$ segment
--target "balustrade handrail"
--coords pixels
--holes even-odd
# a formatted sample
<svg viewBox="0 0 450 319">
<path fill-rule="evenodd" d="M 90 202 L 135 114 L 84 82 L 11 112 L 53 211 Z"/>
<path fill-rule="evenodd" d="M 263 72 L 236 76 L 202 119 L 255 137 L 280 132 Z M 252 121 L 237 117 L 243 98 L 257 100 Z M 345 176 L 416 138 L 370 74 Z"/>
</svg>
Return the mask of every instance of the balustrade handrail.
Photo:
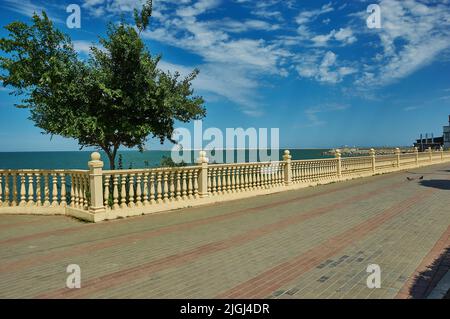
<svg viewBox="0 0 450 319">
<path fill-rule="evenodd" d="M 262 165 L 277 165 L 285 163 L 284 161 L 266 161 L 264 162 L 252 162 L 232 163 L 224 163 L 216 164 L 218 163 L 213 164 L 209 164 L 211 167 L 218 168 L 232 167 L 239 166 L 255 166 Z"/>
<path fill-rule="evenodd" d="M 314 159 L 307 159 L 297 160 L 293 160 L 290 162 L 295 163 L 299 163 L 316 162 L 327 161 L 334 160 L 338 160 L 337 158 L 329 157 L 331 158 Z M 350 157 L 353 158 L 357 158 L 355 157 Z"/>
<path fill-rule="evenodd" d="M 70 174 L 74 173 L 78 174 L 83 173 L 88 174 L 90 170 L 84 170 L 78 169 L 80 170 L 74 169 L 0 169 L 0 173 L 17 173 L 32 174 L 38 173 L 45 174 L 49 173 L 50 174 L 54 173 L 63 174 L 61 173 Z"/>
<path fill-rule="evenodd" d="M 136 174 L 148 172 L 166 172 L 175 171 L 192 170 L 199 169 L 199 167 L 197 166 L 181 166 L 179 167 L 162 167 L 135 169 L 130 169 L 108 170 L 104 170 L 102 171 L 103 175 L 125 174 Z"/>
</svg>

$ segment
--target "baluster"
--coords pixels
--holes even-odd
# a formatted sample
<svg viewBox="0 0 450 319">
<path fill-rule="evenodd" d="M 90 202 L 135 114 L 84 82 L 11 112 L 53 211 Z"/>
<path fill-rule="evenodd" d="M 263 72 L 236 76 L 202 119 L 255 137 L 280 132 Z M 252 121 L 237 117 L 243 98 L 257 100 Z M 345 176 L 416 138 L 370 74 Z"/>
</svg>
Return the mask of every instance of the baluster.
<svg viewBox="0 0 450 319">
<path fill-rule="evenodd" d="M 283 186 L 284 184 L 284 163 L 281 163 L 275 167 L 273 179 L 273 185 L 276 186 Z"/>
<path fill-rule="evenodd" d="M 267 171 L 269 167 L 270 166 L 263 166 L 265 165 L 261 166 L 260 171 L 261 188 L 264 189 L 268 188 L 267 185 Z"/>
<path fill-rule="evenodd" d="M 193 194 L 194 198 L 198 198 L 198 181 L 199 171 L 195 171 L 194 173 L 193 180 Z"/>
<path fill-rule="evenodd" d="M 36 206 L 40 206 L 42 205 L 41 190 L 41 177 L 40 173 L 36 173 L 34 174 L 36 183 L 35 196 L 36 197 L 35 204 Z"/>
<path fill-rule="evenodd" d="M 228 189 L 227 178 L 228 173 L 228 169 L 229 168 L 225 167 L 221 169 L 222 175 L 222 194 L 223 194 L 227 193 Z"/>
<path fill-rule="evenodd" d="M 168 171 L 165 170 L 163 173 L 163 202 L 166 203 L 169 201 L 170 190 L 169 189 L 169 180 L 168 182 L 169 175 Z"/>
<path fill-rule="evenodd" d="M 210 169 L 212 168 L 208 169 L 208 181 L 207 186 L 208 190 L 208 194 L 212 194 L 213 190 L 212 192 L 212 169 Z"/>
<path fill-rule="evenodd" d="M 87 174 L 83 176 L 84 186 L 84 194 L 83 192 L 84 198 L 84 209 L 87 210 L 89 209 L 90 200 L 90 196 L 87 196 L 87 193 L 90 191 L 89 186 L 89 177 Z"/>
<path fill-rule="evenodd" d="M 226 176 L 227 180 L 226 185 L 226 191 L 227 193 L 231 193 L 232 192 L 231 175 L 231 171 L 232 167 L 230 166 L 228 166 L 226 172 Z"/>
<path fill-rule="evenodd" d="M 149 180 L 149 173 L 147 172 L 144 173 L 143 190 L 143 194 L 144 198 L 143 202 L 144 206 L 148 206 L 150 202 L 149 202 L 148 198 L 149 194 L 149 190 L 148 186 Z"/>
<path fill-rule="evenodd" d="M 81 206 L 81 191 L 80 180 L 80 176 L 77 174 L 73 176 L 74 181 L 75 195 L 75 207 L 80 208 Z"/>
<path fill-rule="evenodd" d="M 241 168 L 238 164 L 236 167 L 235 165 L 235 174 L 236 188 L 236 192 L 241 192 Z"/>
<path fill-rule="evenodd" d="M 193 189 L 192 176 L 193 178 L 192 170 L 189 170 L 188 173 L 187 187 L 188 191 L 188 198 L 191 199 L 193 198 Z"/>
<path fill-rule="evenodd" d="M 84 177 L 81 173 L 79 176 L 80 192 L 79 190 L 80 208 L 84 210 L 85 206 L 85 199 L 86 193 Z"/>
<path fill-rule="evenodd" d="M 222 194 L 223 192 L 223 168 L 221 167 L 219 168 L 218 169 L 218 181 L 217 188 L 218 194 Z"/>
<path fill-rule="evenodd" d="M 4 185 L 5 183 L 4 190 L 4 206 L 9 206 L 10 204 L 10 189 L 9 185 L 10 181 L 10 176 L 8 172 L 7 171 L 4 175 L 4 181 L 5 179 Z"/>
<path fill-rule="evenodd" d="M 181 176 L 181 172 L 179 169 L 176 173 L 176 199 L 177 201 L 181 200 L 181 180 L 180 182 Z"/>
<path fill-rule="evenodd" d="M 28 181 L 28 199 L 27 206 L 34 206 L 34 195 L 33 186 L 34 180 L 33 175 L 34 174 L 30 173 L 28 175 L 27 173 Z M 1 197 L 0 195 L 0 199 L 1 201 Z M 1 180 L 1 176 L 0 178 Z"/>
<path fill-rule="evenodd" d="M 121 190 L 120 194 L 121 200 L 120 208 L 124 209 L 127 208 L 127 200 L 126 183 L 127 176 L 126 174 L 122 174 L 121 177 Z"/>
<path fill-rule="evenodd" d="M 58 197 L 57 180 L 57 175 L 56 173 L 52 173 L 52 201 L 51 206 L 54 207 L 58 205 Z"/>
<path fill-rule="evenodd" d="M 44 206 L 46 207 L 50 206 L 49 188 L 49 173 L 44 173 Z"/>
<path fill-rule="evenodd" d="M 217 184 L 216 175 L 217 173 L 216 168 L 212 168 L 211 170 L 212 178 L 212 190 L 211 188 L 212 195 L 216 195 L 217 193 Z"/>
<path fill-rule="evenodd" d="M 129 198 L 128 207 L 135 207 L 135 187 L 134 189 L 135 181 L 135 176 L 134 174 L 130 174 L 129 176 L 128 183 L 128 194 Z"/>
<path fill-rule="evenodd" d="M 83 199 L 82 195 L 83 191 L 82 180 L 82 176 L 78 174 L 76 176 L 76 188 L 77 200 L 76 204 L 77 208 L 82 208 L 83 206 Z"/>
<path fill-rule="evenodd" d="M 111 175 L 105 175 L 104 178 L 104 206 L 107 210 L 110 206 L 109 204 L 110 190 L 110 183 Z"/>
<path fill-rule="evenodd" d="M 254 171 L 254 166 L 250 166 L 249 169 L 249 188 L 250 190 L 254 190 L 254 184 L 255 186 L 254 182 L 255 178 Z"/>
<path fill-rule="evenodd" d="M 65 207 L 67 206 L 67 202 L 66 185 L 66 177 L 65 173 L 60 173 L 61 186 L 60 199 L 60 206 Z"/>
<path fill-rule="evenodd" d="M 25 179 L 25 174 L 21 173 L 19 175 L 19 183 L 20 195 L 20 199 L 19 206 L 25 206 L 26 204 L 26 196 Z"/>
<path fill-rule="evenodd" d="M 0 172 L 0 207 L 4 206 L 3 205 L 3 173 Z"/>
<path fill-rule="evenodd" d="M 186 200 L 187 196 L 187 182 L 186 184 L 187 175 L 185 169 L 182 173 L 182 199 L 185 200 Z"/>
<path fill-rule="evenodd" d="M 76 176 L 73 174 L 71 174 L 71 195 L 70 193 L 71 198 L 71 202 L 70 206 L 73 207 L 77 207 L 77 197 L 76 180 Z"/>
<path fill-rule="evenodd" d="M 127 204 L 127 174 L 121 174 L 120 177 L 120 208 L 122 208 L 123 209 L 128 207 Z"/>
<path fill-rule="evenodd" d="M 236 168 L 237 167 L 233 166 L 231 168 L 231 192 L 234 193 L 236 192 L 236 180 L 235 176 L 236 172 Z"/>
<path fill-rule="evenodd" d="M 114 174 L 113 177 L 113 209 L 116 210 L 120 208 L 119 203 L 119 192 L 118 188 L 119 182 L 119 176 L 118 174 Z"/>
<path fill-rule="evenodd" d="M 169 188 L 170 193 L 169 195 L 169 199 L 170 201 L 174 201 L 175 199 L 175 176 L 176 172 L 175 171 L 171 171 L 170 173 Z"/>
<path fill-rule="evenodd" d="M 158 203 L 161 203 L 162 199 L 162 172 L 160 171 L 158 171 L 157 176 L 157 198 L 156 202 Z"/>
<path fill-rule="evenodd" d="M 261 189 L 261 179 L 262 171 L 261 173 L 262 168 L 263 167 L 259 164 L 255 166 L 256 181 L 255 185 L 257 190 L 258 189 Z"/>
<path fill-rule="evenodd" d="M 153 170 L 150 175 L 150 204 L 154 204 L 156 203 L 155 198 L 155 173 Z"/>
<path fill-rule="evenodd" d="M 139 172 L 136 176 L 136 205 L 139 206 L 143 206 L 142 195 L 142 185 L 141 187 L 142 179 L 142 174 L 140 173 Z"/>
<path fill-rule="evenodd" d="M 246 174 L 246 167 L 244 166 L 240 166 L 240 182 L 241 188 L 240 186 L 241 192 L 242 192 L 246 190 L 246 185 L 247 181 Z"/>
<path fill-rule="evenodd" d="M 16 207 L 18 203 L 17 192 L 17 173 L 12 173 L 12 199 L 11 206 Z"/>
</svg>

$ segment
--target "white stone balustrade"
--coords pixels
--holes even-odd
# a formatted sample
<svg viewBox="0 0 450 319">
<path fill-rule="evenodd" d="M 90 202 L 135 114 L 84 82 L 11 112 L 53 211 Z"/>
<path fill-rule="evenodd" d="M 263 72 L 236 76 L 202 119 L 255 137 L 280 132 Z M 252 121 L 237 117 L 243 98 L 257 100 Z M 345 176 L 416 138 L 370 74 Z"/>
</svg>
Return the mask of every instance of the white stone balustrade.
<svg viewBox="0 0 450 319">
<path fill-rule="evenodd" d="M 283 161 L 271 162 L 223 164 L 210 164 L 205 151 L 200 151 L 196 166 L 183 167 L 121 170 L 103 170 L 103 164 L 99 153 L 93 153 L 88 164 L 89 170 L 0 170 L 0 213 L 59 214 L 69 215 L 95 222 L 103 220 L 157 212 L 271 193 L 275 192 L 384 173 L 450 161 L 450 151 L 428 149 L 424 152 L 420 152 L 416 149 L 409 153 L 402 153 L 397 149 L 392 155 L 375 155 L 375 150 L 371 149 L 368 156 L 343 157 L 338 149 L 334 158 L 303 160 L 293 160 L 289 151 L 284 151 Z"/>
</svg>

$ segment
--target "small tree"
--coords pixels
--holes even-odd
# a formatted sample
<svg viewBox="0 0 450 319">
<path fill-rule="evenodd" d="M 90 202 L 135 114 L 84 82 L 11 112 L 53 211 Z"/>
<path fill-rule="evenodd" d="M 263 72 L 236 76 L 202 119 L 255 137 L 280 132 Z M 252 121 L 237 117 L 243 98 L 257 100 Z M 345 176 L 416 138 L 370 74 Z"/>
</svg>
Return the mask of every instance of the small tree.
<svg viewBox="0 0 450 319">
<path fill-rule="evenodd" d="M 134 13 L 136 29 L 122 21 L 117 24 L 109 23 L 106 38 L 100 38 L 101 48 L 91 47 L 89 58 L 86 62 L 80 59 L 74 49 L 70 38 L 55 28 L 44 11 L 41 16 L 34 14 L 32 18 L 34 24 L 28 25 L 22 22 L 13 22 L 5 27 L 9 32 L 9 38 L 0 38 L 0 49 L 6 53 L 0 60 L 0 68 L 5 71 L 0 77 L 4 86 L 11 86 L 16 89 L 11 94 L 24 97 L 18 107 L 30 109 L 30 119 L 47 134 L 77 139 L 81 147 L 93 146 L 101 149 L 108 155 L 111 170 L 115 168 L 115 157 L 120 146 L 131 148 L 136 147 L 142 152 L 148 136 L 157 137 L 162 144 L 166 139 L 176 143 L 172 138 L 175 121 L 187 122 L 204 117 L 206 113 L 202 97 L 193 95 L 191 84 L 200 71 L 195 70 L 182 80 L 179 73 L 162 72 L 157 66 L 161 56 L 153 58 L 140 37 L 141 32 L 147 28 L 152 10 L 152 4 L 149 0 L 142 10 Z"/>
</svg>

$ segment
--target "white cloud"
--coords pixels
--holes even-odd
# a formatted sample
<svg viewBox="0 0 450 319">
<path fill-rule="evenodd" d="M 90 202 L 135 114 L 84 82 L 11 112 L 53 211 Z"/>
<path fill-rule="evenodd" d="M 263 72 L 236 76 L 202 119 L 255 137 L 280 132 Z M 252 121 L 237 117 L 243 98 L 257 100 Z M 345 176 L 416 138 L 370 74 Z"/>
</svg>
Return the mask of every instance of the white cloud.
<svg viewBox="0 0 450 319">
<path fill-rule="evenodd" d="M 50 12 L 49 7 L 45 7 L 42 5 L 38 5 L 33 3 L 29 0 L 24 0 L 20 1 L 14 0 L 3 0 L 0 6 L 9 10 L 20 14 L 25 16 L 32 17 L 35 12 L 40 15 L 42 11 L 45 11 L 50 19 L 51 20 L 56 23 L 64 23 L 66 22 L 56 16 Z"/>
<path fill-rule="evenodd" d="M 81 53 L 87 55 L 90 53 L 90 49 L 92 46 L 96 46 L 97 45 L 89 41 L 81 40 L 74 40 L 73 43 L 74 49 L 79 53 Z"/>
<path fill-rule="evenodd" d="M 305 111 L 306 118 L 308 119 L 308 123 L 300 126 L 307 127 L 322 126 L 327 123 L 326 122 L 326 121 L 319 118 L 319 115 L 323 113 L 336 112 L 344 111 L 348 109 L 350 105 L 342 104 L 328 103 L 330 104 L 325 104 L 308 108 Z"/>
<path fill-rule="evenodd" d="M 443 3 L 430 3 L 414 0 L 397 1 L 393 0 L 382 0 L 380 3 L 382 15 L 382 29 L 377 29 L 375 33 L 379 38 L 381 44 L 382 52 L 374 55 L 372 64 L 367 68 L 366 72 L 357 82 L 364 87 L 386 85 L 408 76 L 414 72 L 436 60 L 439 55 L 450 48 L 450 7 Z"/>
<path fill-rule="evenodd" d="M 320 82 L 335 84 L 340 82 L 347 76 L 357 72 L 355 68 L 348 66 L 342 66 L 337 63 L 337 55 L 331 51 L 327 51 L 326 53 L 320 52 L 315 52 L 309 55 L 304 56 L 299 59 L 300 63 L 296 67 L 297 72 L 301 77 L 312 78 Z"/>
<path fill-rule="evenodd" d="M 309 23 L 315 20 L 319 16 L 332 11 L 334 10 L 331 3 L 327 3 L 329 4 L 324 5 L 319 9 L 307 11 L 302 11 L 296 18 L 296 20 L 297 24 L 302 25 Z"/>
</svg>

